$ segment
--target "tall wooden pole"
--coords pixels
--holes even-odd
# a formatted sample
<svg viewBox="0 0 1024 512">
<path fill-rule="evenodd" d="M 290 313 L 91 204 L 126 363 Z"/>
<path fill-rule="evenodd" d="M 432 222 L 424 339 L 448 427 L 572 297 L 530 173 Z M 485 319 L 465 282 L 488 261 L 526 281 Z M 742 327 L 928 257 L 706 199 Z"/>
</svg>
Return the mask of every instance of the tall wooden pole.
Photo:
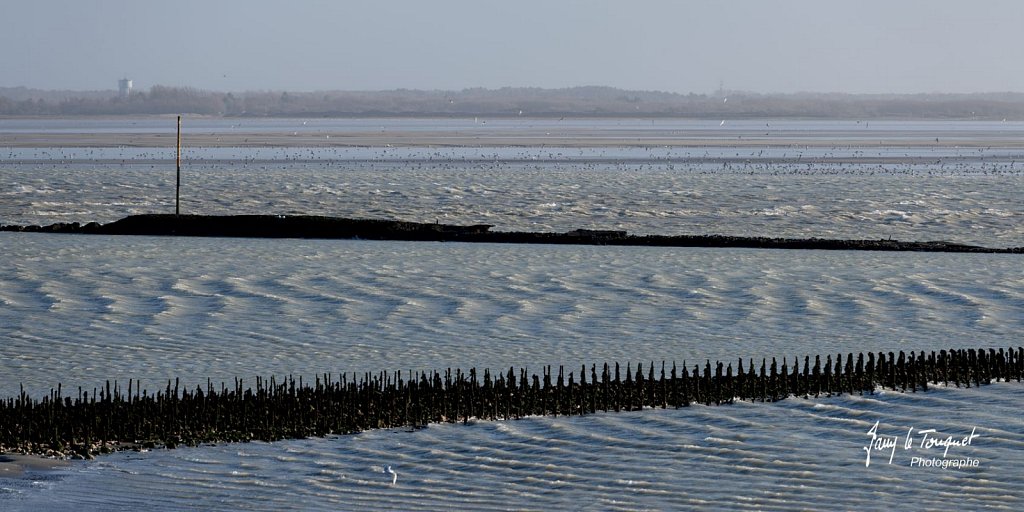
<svg viewBox="0 0 1024 512">
<path fill-rule="evenodd" d="M 181 148 L 181 115 L 178 115 L 177 120 L 177 134 L 176 167 L 176 215 L 180 215 L 180 187 L 181 181 L 180 177 L 181 175 L 180 170 Z"/>
</svg>

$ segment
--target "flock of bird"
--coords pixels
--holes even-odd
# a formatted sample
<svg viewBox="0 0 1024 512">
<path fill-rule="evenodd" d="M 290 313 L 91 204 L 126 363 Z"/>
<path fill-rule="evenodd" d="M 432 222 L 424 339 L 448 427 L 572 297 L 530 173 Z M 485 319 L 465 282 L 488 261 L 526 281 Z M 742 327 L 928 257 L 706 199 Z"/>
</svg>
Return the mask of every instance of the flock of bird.
<svg viewBox="0 0 1024 512">
<path fill-rule="evenodd" d="M 574 179 L 616 175 L 626 177 L 639 173 L 655 173 L 662 176 L 820 176 L 824 177 L 895 176 L 926 179 L 937 176 L 1024 176 L 1024 166 L 1018 167 L 1015 163 L 1024 156 L 1001 148 L 962 148 L 925 149 L 869 148 L 839 145 L 830 147 L 805 146 L 736 148 L 722 147 L 692 148 L 640 147 L 556 148 L 518 147 L 484 148 L 371 147 L 273 148 L 223 148 L 193 147 L 188 149 L 184 159 L 187 173 L 229 173 L 242 170 L 254 178 L 263 172 L 344 172 L 348 170 L 373 173 L 380 172 L 382 177 L 397 171 L 434 180 L 443 179 L 445 175 L 470 176 L 500 176 L 505 172 L 514 177 L 523 173 L 566 177 L 571 172 Z M 106 168 L 139 171 L 149 169 L 173 169 L 173 162 L 165 148 L 10 148 L 0 151 L 0 166 L 24 166 L 35 171 L 75 168 L 92 172 Z"/>
<path fill-rule="evenodd" d="M 742 147 L 674 148 L 650 146 L 642 147 L 547 148 L 529 147 L 438 148 L 418 147 L 219 148 L 191 147 L 183 152 L 183 162 L 191 168 L 227 169 L 234 168 L 263 170 L 283 164 L 300 168 L 324 168 L 356 166 L 385 171 L 396 168 L 469 171 L 496 170 L 507 167 L 540 171 L 552 167 L 569 167 L 582 171 L 599 168 L 632 171 L 654 170 L 698 174 L 734 173 L 780 175 L 895 175 L 918 176 L 953 175 L 1020 175 L 1024 169 L 1016 161 L 1024 159 L 1024 154 L 992 147 L 928 149 L 891 148 L 871 149 L 849 146 L 815 147 Z M 0 165 L 36 165 L 56 169 L 70 164 L 159 167 L 173 165 L 173 151 L 160 148 L 7 148 L 6 155 L 0 156 Z"/>
</svg>

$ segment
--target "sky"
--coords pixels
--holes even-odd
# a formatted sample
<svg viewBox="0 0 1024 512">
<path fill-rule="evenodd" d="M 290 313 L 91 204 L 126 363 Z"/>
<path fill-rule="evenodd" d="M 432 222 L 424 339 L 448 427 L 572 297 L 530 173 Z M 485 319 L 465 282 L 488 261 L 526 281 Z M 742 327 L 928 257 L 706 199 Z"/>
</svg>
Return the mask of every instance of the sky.
<svg viewBox="0 0 1024 512">
<path fill-rule="evenodd" d="M 421 89 L 458 90 L 467 88 L 604 86 L 685 93 L 712 93 L 720 88 L 766 93 L 819 92 L 874 93 L 987 92 L 1024 91 L 1024 2 L 1017 0 L 851 0 L 615 1 L 593 0 L 395 0 L 391 1 L 267 0 L 0 0 L 0 87 L 88 90 L 116 89 L 118 78 L 127 77 L 142 91 L 154 85 L 185 86 L 217 91 L 287 90 L 292 91 Z"/>
</svg>

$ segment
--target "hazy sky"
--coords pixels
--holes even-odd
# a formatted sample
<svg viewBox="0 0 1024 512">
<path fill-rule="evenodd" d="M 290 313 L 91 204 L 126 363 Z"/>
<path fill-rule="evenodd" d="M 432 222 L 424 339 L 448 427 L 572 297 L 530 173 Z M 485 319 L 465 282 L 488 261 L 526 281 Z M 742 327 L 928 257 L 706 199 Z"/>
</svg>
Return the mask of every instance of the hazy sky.
<svg viewBox="0 0 1024 512">
<path fill-rule="evenodd" d="M 115 89 L 117 79 L 127 75 L 142 90 L 154 85 L 180 85 L 220 91 L 295 90 L 460 89 L 474 87 L 531 86 L 553 88 L 586 85 L 603 85 L 633 89 L 707 93 L 720 87 L 761 92 L 959 92 L 1024 91 L 1024 1 L 890 0 L 599 1 L 516 0 L 275 1 L 265 0 L 4 0 L 0 14 L 0 86 L 24 86 L 47 89 Z"/>
</svg>

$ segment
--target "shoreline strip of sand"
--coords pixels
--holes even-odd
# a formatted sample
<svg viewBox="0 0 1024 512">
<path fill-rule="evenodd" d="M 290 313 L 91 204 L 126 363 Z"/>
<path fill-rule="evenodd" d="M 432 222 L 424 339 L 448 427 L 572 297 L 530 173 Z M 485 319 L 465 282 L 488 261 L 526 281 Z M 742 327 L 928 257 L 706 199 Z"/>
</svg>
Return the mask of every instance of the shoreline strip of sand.
<svg viewBox="0 0 1024 512">
<path fill-rule="evenodd" d="M 868 134 L 849 132 L 830 132 L 819 135 L 802 132 L 790 135 L 749 131 L 716 132 L 708 130 L 677 131 L 657 130 L 639 132 L 619 131 L 574 130 L 551 133 L 525 130 L 519 131 L 460 132 L 454 131 L 320 132 L 184 133 L 181 141 L 185 147 L 547 147 L 583 148 L 588 147 L 792 147 L 796 148 L 849 147 L 878 148 L 896 147 L 919 148 L 1024 148 L 1024 139 L 1004 134 L 997 136 L 987 133 L 952 132 L 936 138 L 934 133 L 888 133 Z M 177 135 L 170 129 L 167 133 L 60 133 L 32 132 L 0 133 L 0 147 L 16 148 L 65 147 L 175 147 Z"/>
</svg>

